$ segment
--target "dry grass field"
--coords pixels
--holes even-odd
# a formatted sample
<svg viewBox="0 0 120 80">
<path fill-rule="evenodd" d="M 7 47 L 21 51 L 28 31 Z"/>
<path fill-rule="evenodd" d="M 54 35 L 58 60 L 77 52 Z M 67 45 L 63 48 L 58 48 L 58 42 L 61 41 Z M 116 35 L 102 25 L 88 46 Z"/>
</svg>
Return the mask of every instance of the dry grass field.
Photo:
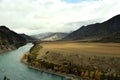
<svg viewBox="0 0 120 80">
<path fill-rule="evenodd" d="M 54 42 L 41 42 L 39 45 L 43 47 L 38 51 L 37 59 L 41 59 L 51 63 L 60 64 L 62 64 L 66 62 L 69 62 L 76 65 L 81 66 L 85 68 L 94 69 L 98 69 L 102 71 L 107 71 L 111 73 L 120 73 L 120 43 L 89 43 L 87 42 L 85 43 L 77 41 L 58 41 Z"/>
<path fill-rule="evenodd" d="M 102 55 L 115 56 L 120 57 L 120 43 L 85 43 L 77 41 L 59 41 L 55 42 L 44 42 L 39 45 L 43 46 L 44 49 L 49 49 L 47 50 L 58 52 L 62 52 L 70 54 L 70 53 L 74 54 L 78 53 L 76 54 L 92 55 L 100 55 L 104 56 Z"/>
</svg>

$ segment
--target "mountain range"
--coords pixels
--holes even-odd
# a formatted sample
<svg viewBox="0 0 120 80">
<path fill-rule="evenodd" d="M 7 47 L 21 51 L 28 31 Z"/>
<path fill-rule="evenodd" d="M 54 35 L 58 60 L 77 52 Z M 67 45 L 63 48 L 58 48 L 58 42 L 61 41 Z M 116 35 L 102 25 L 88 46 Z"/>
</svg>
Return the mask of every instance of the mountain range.
<svg viewBox="0 0 120 80">
<path fill-rule="evenodd" d="M 65 40 L 74 40 L 89 41 L 106 41 L 106 42 L 111 40 L 107 39 L 108 37 L 114 42 L 115 42 L 113 38 L 115 36 L 119 37 L 117 38 L 117 42 L 120 42 L 120 37 L 118 36 L 120 33 L 120 15 L 116 15 L 118 16 L 115 16 L 108 20 L 102 23 L 98 23 L 85 26 L 80 27 L 78 30 L 74 31 L 64 38 L 62 39 Z"/>
<path fill-rule="evenodd" d="M 32 35 L 32 37 L 39 39 L 42 41 L 53 41 L 60 40 L 68 35 L 70 33 L 57 32 L 53 33 L 55 32 L 50 32 L 46 33 L 43 33 L 35 35 Z"/>
<path fill-rule="evenodd" d="M 23 45 L 24 45 L 28 42 L 35 41 L 33 40 L 40 39 L 42 41 L 48 41 L 65 40 L 73 40 L 88 41 L 105 42 L 120 42 L 120 15 L 117 15 L 108 20 L 104 22 L 100 23 L 93 24 L 85 26 L 80 27 L 78 30 L 74 31 L 71 33 L 70 34 L 68 33 L 57 32 L 53 33 L 45 33 L 36 35 L 32 35 L 32 37 L 25 34 L 19 34 L 11 30 L 5 26 L 0 26 L 0 52 L 1 52 L 14 49 L 18 48 Z"/>
</svg>

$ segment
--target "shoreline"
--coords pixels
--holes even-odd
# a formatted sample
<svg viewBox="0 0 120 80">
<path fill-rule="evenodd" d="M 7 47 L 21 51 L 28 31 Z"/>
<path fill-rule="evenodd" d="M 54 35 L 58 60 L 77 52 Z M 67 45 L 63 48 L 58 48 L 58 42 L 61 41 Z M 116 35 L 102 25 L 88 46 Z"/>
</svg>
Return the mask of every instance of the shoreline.
<svg viewBox="0 0 120 80">
<path fill-rule="evenodd" d="M 1 50 L 0 53 L 1 54 L 14 50 L 16 49 L 12 49 L 10 50 Z"/>
<path fill-rule="evenodd" d="M 28 66 L 26 67 L 37 70 L 41 72 L 43 72 L 54 75 L 62 77 L 66 79 L 67 80 L 81 80 L 83 79 L 79 77 L 72 74 L 68 74 L 59 72 L 55 72 L 51 70 L 41 69 L 31 66 L 24 60 L 20 59 L 22 60 L 20 61 L 26 65 Z"/>
</svg>

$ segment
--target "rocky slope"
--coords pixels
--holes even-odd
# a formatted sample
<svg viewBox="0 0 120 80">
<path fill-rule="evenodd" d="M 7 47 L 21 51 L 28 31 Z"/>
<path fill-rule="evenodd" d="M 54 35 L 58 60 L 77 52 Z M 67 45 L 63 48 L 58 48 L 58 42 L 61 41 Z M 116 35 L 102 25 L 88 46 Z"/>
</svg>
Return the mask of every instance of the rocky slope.
<svg viewBox="0 0 120 80">
<path fill-rule="evenodd" d="M 120 15 L 118 15 L 102 23 L 98 23 L 89 25 L 87 26 L 83 26 L 77 30 L 73 32 L 66 37 L 65 36 L 64 40 L 99 40 L 105 37 L 111 36 L 112 35 L 116 33 L 116 32 L 120 32 Z M 119 40 L 120 42 L 120 39 Z"/>
<path fill-rule="evenodd" d="M 25 45 L 26 43 L 26 39 L 21 36 L 13 31 L 12 31 L 8 28 L 5 26 L 0 26 L 0 53 L 6 51 L 18 48 L 21 46 Z"/>
</svg>

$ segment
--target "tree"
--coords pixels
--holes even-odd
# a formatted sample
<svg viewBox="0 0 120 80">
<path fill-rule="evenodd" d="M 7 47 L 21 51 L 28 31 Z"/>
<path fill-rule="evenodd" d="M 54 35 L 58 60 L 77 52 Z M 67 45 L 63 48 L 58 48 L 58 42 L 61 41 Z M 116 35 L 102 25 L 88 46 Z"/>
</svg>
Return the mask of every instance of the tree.
<svg viewBox="0 0 120 80">
<path fill-rule="evenodd" d="M 90 72 L 89 78 L 90 77 L 92 80 L 94 78 L 95 72 L 91 71 Z"/>
<path fill-rule="evenodd" d="M 87 78 L 89 77 L 89 73 L 87 69 L 84 73 L 84 76 L 82 77 Z"/>
<path fill-rule="evenodd" d="M 98 70 L 96 70 L 95 75 L 95 80 L 100 80 L 100 78 L 101 72 Z"/>
</svg>

